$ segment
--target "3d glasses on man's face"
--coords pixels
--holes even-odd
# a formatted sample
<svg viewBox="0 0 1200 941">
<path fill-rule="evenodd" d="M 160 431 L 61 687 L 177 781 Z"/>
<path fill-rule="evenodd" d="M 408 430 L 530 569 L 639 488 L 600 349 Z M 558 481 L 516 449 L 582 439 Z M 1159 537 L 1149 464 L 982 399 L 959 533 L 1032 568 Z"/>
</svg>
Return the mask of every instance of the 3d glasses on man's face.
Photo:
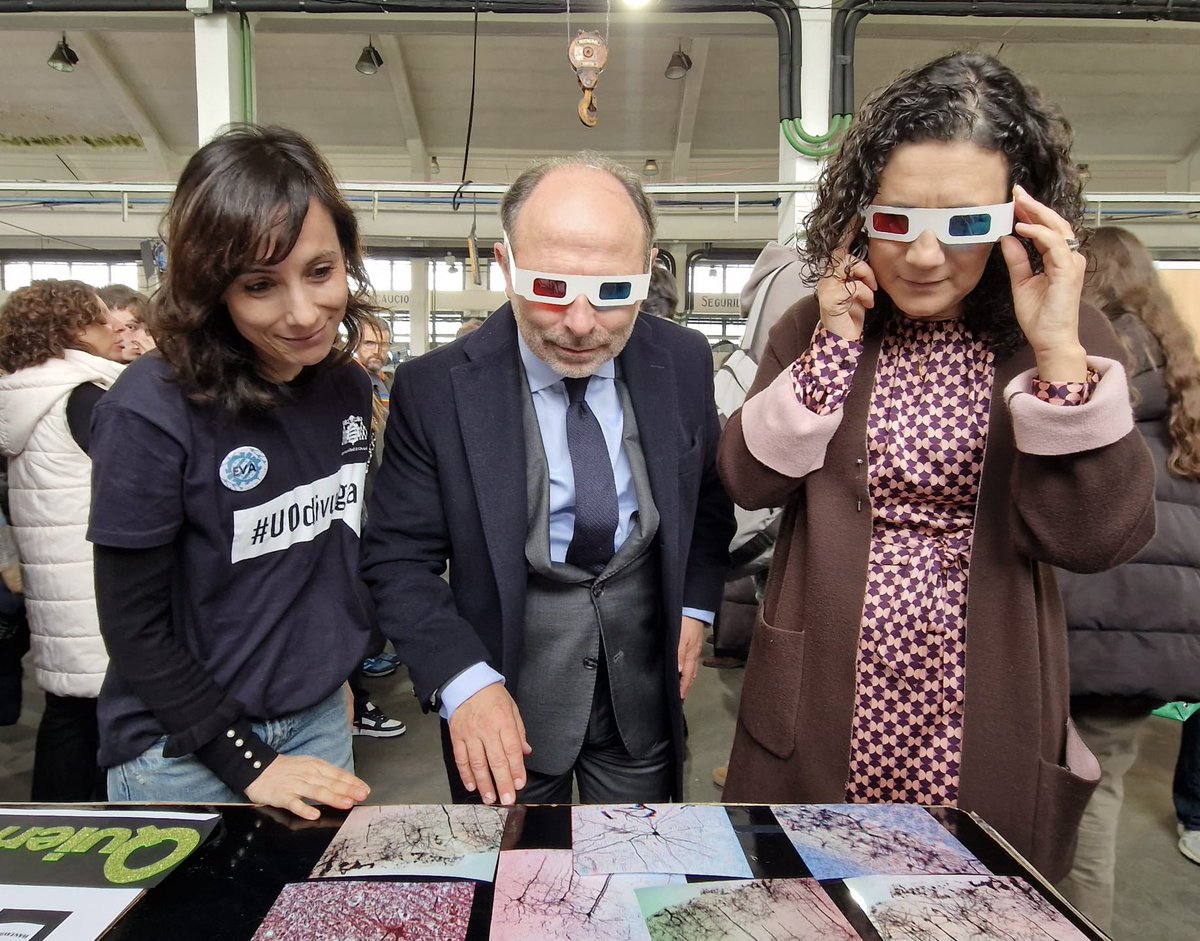
<svg viewBox="0 0 1200 941">
<path fill-rule="evenodd" d="M 892 241 L 913 242 L 925 231 L 932 231 L 941 243 L 948 245 L 963 244 L 991 243 L 1012 232 L 1014 215 L 1013 202 L 1001 204 L 943 209 L 909 208 L 874 205 L 868 206 L 865 213 L 866 229 L 871 237 Z"/>
<path fill-rule="evenodd" d="M 569 306 L 579 295 L 584 295 L 592 306 L 599 308 L 630 306 L 645 300 L 649 292 L 650 274 L 588 276 L 534 271 L 523 269 L 517 266 L 511 248 L 506 241 L 505 245 L 512 287 L 515 293 L 531 301 L 559 306 Z"/>
</svg>

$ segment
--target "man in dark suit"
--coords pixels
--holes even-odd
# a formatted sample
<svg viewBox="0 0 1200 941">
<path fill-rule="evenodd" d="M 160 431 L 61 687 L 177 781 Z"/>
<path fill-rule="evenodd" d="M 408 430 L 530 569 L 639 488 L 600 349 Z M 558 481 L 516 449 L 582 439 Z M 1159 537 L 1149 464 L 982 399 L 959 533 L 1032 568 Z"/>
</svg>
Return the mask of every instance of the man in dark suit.
<svg viewBox="0 0 1200 941">
<path fill-rule="evenodd" d="M 660 319 L 638 316 L 655 252 L 653 206 L 634 174 L 596 153 L 533 166 L 514 182 L 500 205 L 505 241 L 494 246 L 510 300 L 470 336 L 397 368 L 384 456 L 368 518 L 363 573 L 424 708 L 440 710 L 450 787 L 455 800 L 569 802 L 574 778 L 583 802 L 654 801 L 681 797 L 684 699 L 695 677 L 705 624 L 721 598 L 733 510 L 714 469 L 718 431 L 709 347 L 701 335 Z"/>
</svg>

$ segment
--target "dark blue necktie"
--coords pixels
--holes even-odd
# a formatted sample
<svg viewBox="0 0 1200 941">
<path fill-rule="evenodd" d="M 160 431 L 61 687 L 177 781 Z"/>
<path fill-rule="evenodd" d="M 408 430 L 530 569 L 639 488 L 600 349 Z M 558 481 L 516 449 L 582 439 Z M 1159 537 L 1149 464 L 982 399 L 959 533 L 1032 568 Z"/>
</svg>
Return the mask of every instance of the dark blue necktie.
<svg viewBox="0 0 1200 941">
<path fill-rule="evenodd" d="M 603 570 L 614 553 L 614 538 L 618 523 L 618 504 L 612 467 L 603 433 L 598 420 L 585 401 L 585 393 L 590 377 L 574 379 L 568 377 L 563 380 L 569 399 L 566 417 L 567 440 L 575 482 L 575 520 L 573 537 L 565 561 L 595 574 Z"/>
</svg>

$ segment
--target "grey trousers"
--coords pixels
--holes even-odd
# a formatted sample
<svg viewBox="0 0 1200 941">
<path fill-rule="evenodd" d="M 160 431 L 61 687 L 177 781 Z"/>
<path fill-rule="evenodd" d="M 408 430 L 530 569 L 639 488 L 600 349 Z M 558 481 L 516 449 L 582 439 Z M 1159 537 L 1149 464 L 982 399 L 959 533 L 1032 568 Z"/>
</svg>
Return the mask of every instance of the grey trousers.
<svg viewBox="0 0 1200 941">
<path fill-rule="evenodd" d="M 1106 933 L 1110 933 L 1113 914 L 1117 830 L 1124 793 L 1124 776 L 1136 760 L 1138 735 L 1144 722 L 1157 703 L 1147 700 L 1118 697 L 1074 697 L 1071 703 L 1071 715 L 1080 735 L 1099 761 L 1102 777 L 1086 809 L 1079 828 L 1077 849 L 1072 870 L 1056 888 L 1077 908 Z"/>
</svg>

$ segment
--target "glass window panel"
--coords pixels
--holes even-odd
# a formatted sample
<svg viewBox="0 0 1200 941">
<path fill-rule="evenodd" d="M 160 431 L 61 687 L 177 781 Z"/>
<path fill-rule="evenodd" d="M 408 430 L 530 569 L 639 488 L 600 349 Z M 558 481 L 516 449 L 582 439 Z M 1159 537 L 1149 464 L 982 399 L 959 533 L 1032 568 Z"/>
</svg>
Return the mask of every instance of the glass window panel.
<svg viewBox="0 0 1200 941">
<path fill-rule="evenodd" d="M 410 342 L 411 336 L 411 320 L 408 311 L 394 311 L 388 316 L 391 324 L 392 342 L 396 344 L 402 343 L 406 344 Z"/>
<path fill-rule="evenodd" d="M 392 261 L 392 290 L 399 291 L 409 291 L 412 287 L 412 264 L 410 260 L 406 259 L 397 259 Z"/>
<path fill-rule="evenodd" d="M 693 268 L 693 290 L 702 293 L 721 293 L 723 289 L 723 278 L 719 267 L 707 265 L 702 262 Z"/>
<path fill-rule="evenodd" d="M 29 285 L 32 280 L 31 265 L 26 262 L 10 262 L 4 264 L 3 275 L 3 286 L 6 291 L 12 291 Z"/>
<path fill-rule="evenodd" d="M 122 284 L 134 290 L 140 290 L 139 279 L 140 264 L 135 262 L 115 263 L 110 266 L 110 284 Z"/>
<path fill-rule="evenodd" d="M 70 277 L 98 288 L 106 286 L 109 282 L 110 271 L 108 263 L 74 262 L 70 264 Z"/>
<path fill-rule="evenodd" d="M 53 279 L 71 279 L 71 265 L 66 262 L 32 262 L 31 267 L 31 274 L 32 280 Z"/>
<path fill-rule="evenodd" d="M 496 292 L 504 292 L 505 288 L 505 283 L 503 270 L 499 264 L 495 262 L 488 264 L 488 290 Z"/>
<path fill-rule="evenodd" d="M 741 291 L 748 280 L 753 269 L 753 265 L 731 265 L 725 267 L 725 291 L 729 293 L 737 293 Z"/>
<path fill-rule="evenodd" d="M 464 287 L 463 265 L 456 261 L 452 265 L 442 261 L 433 263 L 431 275 L 431 286 L 434 290 L 445 291 L 462 291 Z"/>
<path fill-rule="evenodd" d="M 392 263 L 390 259 L 367 257 L 363 262 L 372 287 L 376 291 L 393 291 L 392 278 Z"/>
</svg>

